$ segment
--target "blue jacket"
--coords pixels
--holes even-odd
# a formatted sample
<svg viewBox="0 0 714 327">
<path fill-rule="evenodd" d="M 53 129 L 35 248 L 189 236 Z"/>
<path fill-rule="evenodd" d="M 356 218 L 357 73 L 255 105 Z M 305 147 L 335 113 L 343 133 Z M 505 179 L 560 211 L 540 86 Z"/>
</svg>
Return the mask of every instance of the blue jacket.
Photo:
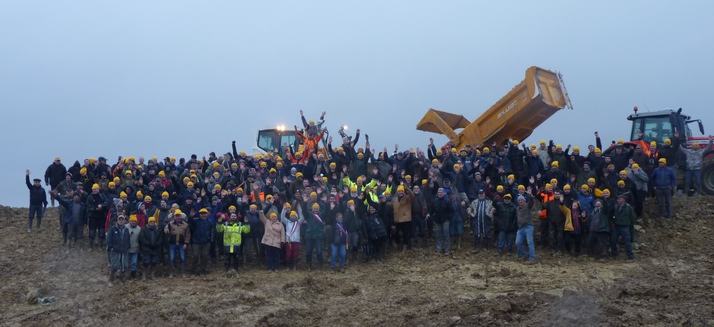
<svg viewBox="0 0 714 327">
<path fill-rule="evenodd" d="M 191 239 L 194 244 L 204 244 L 211 243 L 214 238 L 215 228 L 215 224 L 212 220 L 208 219 L 204 220 L 198 217 L 193 219 L 192 224 Z"/>
<path fill-rule="evenodd" d="M 664 166 L 664 168 L 656 167 L 650 176 L 650 180 L 655 188 L 675 188 L 677 180 L 674 172 L 672 168 Z"/>
<path fill-rule="evenodd" d="M 75 202 L 72 200 L 66 200 L 59 196 L 56 199 L 60 205 L 64 208 L 66 212 L 63 218 L 63 223 L 68 223 L 81 224 L 86 221 L 85 212 L 85 207 L 84 203 L 80 202 Z M 72 213 L 72 209 L 74 205 L 80 206 L 82 210 L 79 210 L 79 217 L 74 217 L 78 220 L 73 221 Z"/>
</svg>

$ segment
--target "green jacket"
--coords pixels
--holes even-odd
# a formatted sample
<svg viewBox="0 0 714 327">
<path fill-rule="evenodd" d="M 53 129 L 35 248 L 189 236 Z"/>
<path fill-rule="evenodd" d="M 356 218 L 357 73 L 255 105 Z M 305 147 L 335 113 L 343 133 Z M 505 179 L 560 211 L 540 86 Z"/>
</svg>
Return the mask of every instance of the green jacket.
<svg viewBox="0 0 714 327">
<path fill-rule="evenodd" d="M 495 217 L 495 225 L 496 231 L 514 232 L 518 229 L 517 224 L 517 209 L 516 205 L 512 201 L 509 205 L 504 202 L 496 203 L 495 209 L 496 209 L 494 217 Z"/>
<path fill-rule="evenodd" d="M 305 235 L 305 239 L 325 239 L 325 220 L 327 215 L 325 209 L 321 208 L 318 214 L 319 221 L 312 212 L 312 208 L 304 210 L 304 215 L 306 223 Z"/>
<path fill-rule="evenodd" d="M 635 219 L 635 213 L 633 208 L 629 204 L 625 203 L 623 207 L 617 205 L 613 208 L 614 216 L 613 220 L 616 226 L 630 226 L 634 223 Z"/>
</svg>

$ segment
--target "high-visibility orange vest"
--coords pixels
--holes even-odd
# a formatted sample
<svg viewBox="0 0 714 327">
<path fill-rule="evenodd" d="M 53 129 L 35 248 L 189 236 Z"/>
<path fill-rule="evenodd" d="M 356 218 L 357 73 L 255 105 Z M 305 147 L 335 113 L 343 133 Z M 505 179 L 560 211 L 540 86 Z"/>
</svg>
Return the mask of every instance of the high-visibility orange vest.
<svg viewBox="0 0 714 327">
<path fill-rule="evenodd" d="M 544 205 L 550 201 L 554 200 L 554 194 L 543 193 L 539 193 L 539 196 L 541 196 L 543 205 Z M 542 208 L 538 217 L 539 219 L 543 219 L 547 218 L 547 211 L 544 207 L 543 210 Z"/>
</svg>

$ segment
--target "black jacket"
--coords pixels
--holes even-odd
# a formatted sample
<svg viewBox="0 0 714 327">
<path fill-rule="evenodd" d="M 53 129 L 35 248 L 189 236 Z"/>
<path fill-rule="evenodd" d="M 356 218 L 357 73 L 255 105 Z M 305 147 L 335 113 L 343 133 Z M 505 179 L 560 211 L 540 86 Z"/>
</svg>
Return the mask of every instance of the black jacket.
<svg viewBox="0 0 714 327">
<path fill-rule="evenodd" d="M 30 206 L 44 205 L 45 207 L 47 204 L 47 202 L 45 190 L 41 186 L 37 187 L 33 185 L 30 181 L 29 175 L 26 175 L 26 184 L 30 192 Z"/>
<path fill-rule="evenodd" d="M 433 203 L 430 210 L 430 218 L 436 223 L 442 223 L 446 221 L 451 219 L 454 213 L 454 210 L 452 205 L 445 194 L 445 196 L 441 198 L 436 198 Z"/>
<path fill-rule="evenodd" d="M 59 183 L 63 181 L 65 177 L 67 170 L 63 164 L 59 164 L 51 163 L 48 167 L 45 173 L 44 178 L 45 183 L 50 185 L 52 189 L 55 189 Z"/>
</svg>

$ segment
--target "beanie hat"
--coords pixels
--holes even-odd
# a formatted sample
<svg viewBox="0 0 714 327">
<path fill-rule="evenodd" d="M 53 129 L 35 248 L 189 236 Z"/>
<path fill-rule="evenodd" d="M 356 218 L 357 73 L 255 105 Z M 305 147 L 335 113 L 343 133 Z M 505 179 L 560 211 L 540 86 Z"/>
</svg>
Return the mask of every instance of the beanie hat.
<svg viewBox="0 0 714 327">
<path fill-rule="evenodd" d="M 517 201 L 526 201 L 525 197 L 521 195 L 519 195 L 517 199 Z"/>
<path fill-rule="evenodd" d="M 127 195 L 123 190 L 120 194 L 120 197 L 127 197 Z"/>
<path fill-rule="evenodd" d="M 108 187 L 114 187 L 117 185 L 113 182 L 109 182 L 108 185 Z"/>
<path fill-rule="evenodd" d="M 151 217 L 148 219 L 148 223 L 156 223 L 156 219 L 155 217 Z"/>
<path fill-rule="evenodd" d="M 620 186 L 625 186 L 625 181 L 623 180 L 619 180 L 617 183 L 617 184 L 620 188 Z"/>
<path fill-rule="evenodd" d="M 400 191 L 403 192 L 405 191 L 405 189 L 403 185 L 399 185 L 397 188 L 397 191 L 400 192 Z"/>
<path fill-rule="evenodd" d="M 100 189 L 99 184 L 96 184 L 96 183 L 92 185 L 92 190 L 97 189 L 97 190 Z"/>
<path fill-rule="evenodd" d="M 148 195 L 144 197 L 144 202 L 148 202 L 152 201 L 152 200 L 151 196 L 148 196 Z"/>
<path fill-rule="evenodd" d="M 590 178 L 586 181 L 589 183 L 591 182 L 596 183 L 596 179 L 594 178 Z"/>
<path fill-rule="evenodd" d="M 566 184 L 563 188 L 563 190 L 570 190 L 571 188 L 572 187 L 568 184 Z"/>
<path fill-rule="evenodd" d="M 292 210 L 290 213 L 290 217 L 293 218 L 299 217 L 298 216 L 298 215 L 296 211 Z"/>
<path fill-rule="evenodd" d="M 137 222 L 138 220 L 136 215 L 131 215 L 129 219 L 130 222 Z"/>
<path fill-rule="evenodd" d="M 661 158 L 657 161 L 660 163 L 662 163 L 666 164 L 667 160 L 666 162 L 666 158 Z"/>
<path fill-rule="evenodd" d="M 496 189 L 497 192 L 501 192 L 505 190 L 504 189 L 503 185 L 498 185 Z"/>
<path fill-rule="evenodd" d="M 82 167 L 80 170 L 80 174 L 83 175 L 87 172 L 87 171 L 86 167 Z"/>
<path fill-rule="evenodd" d="M 277 213 L 273 212 L 272 212 L 269 217 L 272 221 L 272 219 L 277 219 Z"/>
</svg>

